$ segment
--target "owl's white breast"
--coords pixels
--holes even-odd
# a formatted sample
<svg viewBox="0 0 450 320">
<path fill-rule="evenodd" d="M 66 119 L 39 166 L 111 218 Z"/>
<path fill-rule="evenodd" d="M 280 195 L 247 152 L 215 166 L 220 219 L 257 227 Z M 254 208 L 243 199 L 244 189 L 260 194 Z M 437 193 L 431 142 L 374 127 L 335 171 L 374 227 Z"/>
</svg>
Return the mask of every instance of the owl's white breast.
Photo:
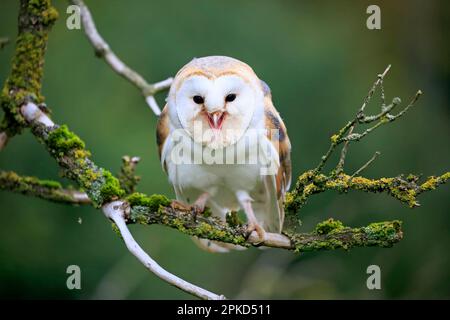
<svg viewBox="0 0 450 320">
<path fill-rule="evenodd" d="M 265 165 L 261 161 L 259 152 L 267 152 L 266 146 L 270 144 L 265 136 L 261 134 L 255 142 L 261 145 L 250 147 L 244 144 L 235 144 L 225 148 L 220 151 L 227 155 L 235 155 L 233 163 L 211 163 L 211 159 L 204 154 L 210 154 L 211 150 L 205 149 L 196 144 L 197 148 L 193 148 L 193 141 L 186 135 L 186 139 L 177 140 L 176 148 L 174 141 L 169 140 L 164 148 L 162 160 L 166 163 L 168 176 L 177 193 L 177 197 L 182 196 L 183 200 L 191 202 L 197 198 L 201 193 L 208 192 L 211 196 L 211 201 L 215 202 L 219 207 L 235 210 L 239 209 L 239 204 L 235 196 L 237 191 L 244 190 L 248 192 L 253 196 L 258 196 L 256 193 L 260 192 L 262 183 L 261 169 Z M 244 156 L 245 162 L 240 164 L 236 163 L 237 156 Z M 271 157 L 276 162 L 277 154 L 271 154 L 265 157 Z M 193 152 L 180 153 L 181 147 Z M 245 139 L 248 134 L 247 132 L 242 139 Z M 249 163 L 248 159 L 253 159 L 252 163 Z M 222 159 L 226 160 L 226 156 Z"/>
</svg>

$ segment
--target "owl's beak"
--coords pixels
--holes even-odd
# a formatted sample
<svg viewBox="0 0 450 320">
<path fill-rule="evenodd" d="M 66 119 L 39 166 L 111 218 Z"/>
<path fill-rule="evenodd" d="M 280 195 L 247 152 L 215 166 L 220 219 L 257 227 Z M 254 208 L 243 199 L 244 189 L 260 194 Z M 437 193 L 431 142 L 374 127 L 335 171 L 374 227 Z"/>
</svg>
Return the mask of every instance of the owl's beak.
<svg viewBox="0 0 450 320">
<path fill-rule="evenodd" d="M 207 113 L 207 117 L 208 121 L 209 124 L 212 129 L 220 130 L 222 126 L 225 117 L 225 113 L 223 112 L 218 111 L 211 113 Z"/>
</svg>

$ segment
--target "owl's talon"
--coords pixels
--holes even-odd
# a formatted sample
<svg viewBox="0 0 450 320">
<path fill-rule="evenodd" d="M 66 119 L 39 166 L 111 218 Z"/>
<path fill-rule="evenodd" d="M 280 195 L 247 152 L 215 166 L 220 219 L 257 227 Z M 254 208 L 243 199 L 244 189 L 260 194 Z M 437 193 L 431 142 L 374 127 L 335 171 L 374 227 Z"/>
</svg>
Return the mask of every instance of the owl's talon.
<svg viewBox="0 0 450 320">
<path fill-rule="evenodd" d="M 261 243 L 265 241 L 266 233 L 264 229 L 257 223 L 249 223 L 247 227 L 247 231 L 248 235 L 247 238 L 250 237 L 251 234 L 254 230 L 258 236 L 258 240 L 256 244 Z"/>
<path fill-rule="evenodd" d="M 198 215 L 204 214 L 203 213 L 205 209 L 205 206 L 200 206 L 196 204 L 192 205 L 191 208 L 192 214 L 193 214 L 195 218 Z"/>
<path fill-rule="evenodd" d="M 206 192 L 202 194 L 201 194 L 194 203 L 191 207 L 191 211 L 192 210 L 194 215 L 202 214 L 204 211 L 206 207 L 206 204 L 209 198 L 210 194 Z"/>
<path fill-rule="evenodd" d="M 188 210 L 192 207 L 190 205 L 178 200 L 172 200 L 171 204 L 170 205 L 173 209 L 180 210 Z"/>
</svg>

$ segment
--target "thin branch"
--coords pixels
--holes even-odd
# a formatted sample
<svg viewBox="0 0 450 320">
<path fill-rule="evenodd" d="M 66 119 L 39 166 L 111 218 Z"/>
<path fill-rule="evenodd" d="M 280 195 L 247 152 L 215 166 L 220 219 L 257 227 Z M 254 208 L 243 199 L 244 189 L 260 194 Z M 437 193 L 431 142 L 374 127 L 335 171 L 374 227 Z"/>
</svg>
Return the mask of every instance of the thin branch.
<svg viewBox="0 0 450 320">
<path fill-rule="evenodd" d="M 322 156 L 320 161 L 314 170 L 315 172 L 319 173 L 323 168 L 333 152 L 334 152 L 335 148 L 339 145 L 345 140 L 343 138 L 349 131 L 348 136 L 352 135 L 352 133 L 356 123 L 361 119 L 365 119 L 366 117 L 364 114 L 365 109 L 370 101 L 378 86 L 382 85 L 384 79 L 391 67 L 391 65 L 389 65 L 382 74 L 378 75 L 376 80 L 365 98 L 362 105 L 356 114 L 353 120 L 350 121 L 342 128 L 335 134 L 331 138 L 331 143 L 329 148 L 325 155 Z M 345 160 L 345 155 L 347 151 L 348 145 L 347 143 L 344 147 L 345 149 L 343 156 Z M 382 105 L 384 108 L 384 88 L 382 94 Z M 338 166 L 336 171 L 340 171 L 341 167 Z M 349 139 L 344 141 L 350 141 Z"/>
<path fill-rule="evenodd" d="M 81 15 L 81 19 L 85 33 L 95 50 L 97 56 L 104 58 L 104 59 L 114 71 L 129 81 L 139 89 L 146 100 L 147 103 L 154 113 L 158 116 L 160 115 L 161 111 L 156 101 L 153 96 L 158 92 L 169 88 L 173 79 L 169 78 L 160 82 L 154 84 L 150 84 L 138 73 L 134 70 L 130 68 L 113 52 L 108 44 L 99 33 L 96 27 L 95 23 L 89 10 L 82 0 L 70 0 L 72 4 L 79 6 Z"/>
<path fill-rule="evenodd" d="M 226 298 L 222 295 L 218 295 L 201 288 L 190 283 L 170 273 L 164 269 L 145 252 L 134 239 L 127 226 L 124 219 L 126 207 L 126 203 L 119 201 L 114 201 L 103 206 L 103 211 L 106 217 L 107 217 L 113 221 L 117 227 L 129 251 L 149 270 L 163 280 L 172 285 L 186 292 L 202 299 L 213 300 L 222 300 Z"/>
<path fill-rule="evenodd" d="M 6 146 L 9 140 L 9 138 L 6 132 L 2 131 L 4 132 L 0 132 L 0 151 L 2 151 Z"/>
<path fill-rule="evenodd" d="M 340 173 L 343 172 L 347 153 L 350 142 L 348 141 L 347 140 L 344 144 L 343 149 L 342 147 L 340 158 L 337 166 L 336 167 L 336 173 Z M 351 134 L 352 133 L 354 129 L 354 124 L 349 130 L 349 134 Z"/>
<path fill-rule="evenodd" d="M 372 179 L 359 176 L 351 176 L 344 173 L 336 175 L 331 173 L 329 176 L 322 174 L 318 174 L 313 170 L 308 170 L 299 177 L 296 185 L 293 191 L 288 193 L 286 197 L 285 207 L 288 215 L 294 215 L 306 204 L 308 199 L 311 195 L 333 190 L 340 192 L 347 192 L 350 190 L 354 190 L 375 193 L 385 193 L 389 195 L 412 208 L 420 206 L 417 197 L 424 192 L 436 189 L 440 185 L 446 183 L 450 178 L 450 171 L 438 176 L 432 176 L 427 178 L 424 182 L 420 183 L 418 176 L 410 175 L 405 178 L 402 175 L 395 177 Z"/>
<path fill-rule="evenodd" d="M 351 179 L 352 178 L 358 175 L 369 166 L 370 166 L 371 163 L 376 160 L 376 159 L 381 153 L 378 151 L 377 150 L 374 154 L 364 165 L 351 175 Z"/>
<path fill-rule="evenodd" d="M 59 182 L 48 180 L 41 180 L 35 177 L 18 176 L 15 172 L 7 171 L 0 171 L 0 189 L 6 190 L 30 196 L 34 196 L 54 202 L 79 205 L 86 204 L 92 204 L 85 192 L 72 189 L 64 189 Z"/>
<path fill-rule="evenodd" d="M 140 181 L 140 177 L 135 175 L 135 171 L 136 167 L 141 158 L 137 157 L 123 156 L 122 159 L 122 164 L 120 172 L 118 175 L 119 183 L 120 181 L 121 188 L 125 190 L 126 194 L 130 194 L 136 191 L 136 187 L 139 181 Z"/>
</svg>

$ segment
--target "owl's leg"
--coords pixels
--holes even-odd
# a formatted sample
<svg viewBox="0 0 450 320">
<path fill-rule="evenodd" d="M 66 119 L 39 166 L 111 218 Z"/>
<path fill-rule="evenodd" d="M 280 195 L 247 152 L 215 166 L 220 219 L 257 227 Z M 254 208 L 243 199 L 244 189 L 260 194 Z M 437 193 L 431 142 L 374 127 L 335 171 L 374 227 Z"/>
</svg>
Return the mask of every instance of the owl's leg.
<svg viewBox="0 0 450 320">
<path fill-rule="evenodd" d="M 208 192 L 204 192 L 196 199 L 193 205 L 193 208 L 196 214 L 200 214 L 204 212 L 206 205 L 206 204 L 210 197 L 210 195 Z"/>
<path fill-rule="evenodd" d="M 255 230 L 261 243 L 265 240 L 265 231 L 261 225 L 259 224 L 253 211 L 252 204 L 251 204 L 253 200 L 246 191 L 238 191 L 236 194 L 238 200 L 247 217 L 247 231 L 250 233 Z"/>
</svg>

